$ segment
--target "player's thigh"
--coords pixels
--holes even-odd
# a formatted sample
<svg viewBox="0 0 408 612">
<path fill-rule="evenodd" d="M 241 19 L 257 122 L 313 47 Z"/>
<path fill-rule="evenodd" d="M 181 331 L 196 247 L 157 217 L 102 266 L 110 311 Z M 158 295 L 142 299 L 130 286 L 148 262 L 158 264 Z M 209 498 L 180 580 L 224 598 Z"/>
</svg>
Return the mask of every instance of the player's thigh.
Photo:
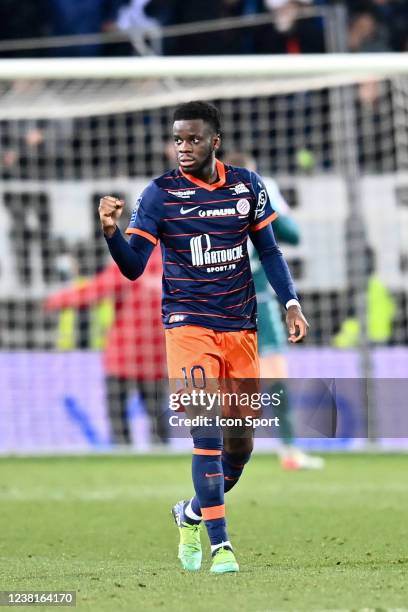
<svg viewBox="0 0 408 612">
<path fill-rule="evenodd" d="M 223 429 L 224 447 L 227 452 L 235 453 L 247 453 L 252 451 L 254 431 L 253 425 L 254 419 L 260 418 L 261 410 L 259 378 L 233 378 L 224 380 L 222 385 L 223 399 L 222 413 L 223 419 Z"/>
<path fill-rule="evenodd" d="M 223 445 L 224 449 L 228 454 L 235 455 L 247 454 L 252 452 L 254 443 L 253 441 L 254 437 L 254 429 L 250 427 L 235 428 L 233 432 L 229 427 L 223 429 Z"/>
<path fill-rule="evenodd" d="M 217 401 L 219 390 L 219 381 L 222 370 L 222 360 L 216 334 L 211 330 L 197 326 L 182 326 L 166 330 L 166 344 L 170 390 L 172 394 L 183 400 L 181 411 L 185 411 L 187 417 L 196 421 L 191 427 L 190 432 L 193 438 L 212 439 L 218 441 L 222 440 L 222 430 L 213 418 L 222 412 Z"/>
<path fill-rule="evenodd" d="M 259 363 L 257 333 L 253 330 L 243 330 L 238 332 L 227 332 L 225 336 L 225 347 L 226 377 L 230 380 L 259 379 Z"/>
<path fill-rule="evenodd" d="M 222 360 L 219 349 L 216 345 L 214 331 L 197 326 L 182 326 L 168 329 L 165 334 L 168 372 L 171 388 L 177 387 L 177 390 L 184 389 L 210 389 L 217 387 L 222 371 Z"/>
<path fill-rule="evenodd" d="M 254 400 L 258 401 L 259 385 L 259 362 L 256 331 L 244 330 L 239 332 L 229 333 L 226 339 L 226 368 L 227 376 L 223 383 L 224 397 L 223 416 L 236 419 L 238 424 L 242 421 L 246 425 L 248 420 L 257 414 L 258 408 L 254 409 Z"/>
</svg>

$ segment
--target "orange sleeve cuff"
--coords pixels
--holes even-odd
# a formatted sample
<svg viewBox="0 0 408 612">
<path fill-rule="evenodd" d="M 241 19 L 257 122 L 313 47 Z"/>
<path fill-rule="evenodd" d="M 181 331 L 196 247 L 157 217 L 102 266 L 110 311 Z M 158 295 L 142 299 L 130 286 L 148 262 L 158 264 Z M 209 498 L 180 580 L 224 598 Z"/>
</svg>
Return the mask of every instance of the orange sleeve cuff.
<svg viewBox="0 0 408 612">
<path fill-rule="evenodd" d="M 125 233 L 129 235 L 130 234 L 135 234 L 143 237 L 148 240 L 155 245 L 157 245 L 158 241 L 158 239 L 151 234 L 142 230 L 134 228 L 128 228 L 126 229 Z"/>
<path fill-rule="evenodd" d="M 254 231 L 258 231 L 272 222 L 278 217 L 278 213 L 274 212 L 268 217 L 259 223 L 250 227 L 250 231 L 252 232 Z"/>
</svg>

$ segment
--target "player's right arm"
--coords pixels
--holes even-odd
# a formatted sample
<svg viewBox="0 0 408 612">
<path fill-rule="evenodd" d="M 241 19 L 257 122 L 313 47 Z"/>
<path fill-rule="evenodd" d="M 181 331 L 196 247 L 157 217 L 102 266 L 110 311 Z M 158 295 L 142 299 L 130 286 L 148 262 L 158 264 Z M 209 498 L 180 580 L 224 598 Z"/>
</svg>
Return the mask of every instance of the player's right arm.
<svg viewBox="0 0 408 612">
<path fill-rule="evenodd" d="M 101 224 L 110 253 L 124 276 L 135 281 L 143 272 L 154 248 L 158 241 L 157 235 L 160 218 L 159 214 L 161 203 L 157 196 L 157 189 L 152 182 L 144 191 L 133 212 L 130 226 L 126 232 L 131 234 L 130 242 L 126 241 L 118 228 L 117 223 L 122 213 L 124 205 L 124 201 L 111 196 L 106 196 L 100 200 L 99 213 Z"/>
</svg>

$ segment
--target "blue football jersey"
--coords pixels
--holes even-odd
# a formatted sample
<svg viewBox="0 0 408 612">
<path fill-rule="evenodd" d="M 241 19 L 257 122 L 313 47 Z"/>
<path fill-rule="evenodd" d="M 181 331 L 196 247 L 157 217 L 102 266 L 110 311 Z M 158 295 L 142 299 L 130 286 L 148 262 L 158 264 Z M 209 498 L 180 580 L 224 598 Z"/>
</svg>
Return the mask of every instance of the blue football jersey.
<svg viewBox="0 0 408 612">
<path fill-rule="evenodd" d="M 260 177 L 255 173 L 246 169 L 225 165 L 217 160 L 218 182 L 208 184 L 178 169 L 168 172 L 150 182 L 138 200 L 126 233 L 141 235 L 155 244 L 160 242 L 163 262 L 163 318 L 165 327 L 185 325 L 198 325 L 221 331 L 230 331 L 256 328 L 256 298 L 247 248 L 247 240 L 250 232 L 256 232 L 270 223 L 277 217 L 269 199 L 267 191 Z"/>
</svg>

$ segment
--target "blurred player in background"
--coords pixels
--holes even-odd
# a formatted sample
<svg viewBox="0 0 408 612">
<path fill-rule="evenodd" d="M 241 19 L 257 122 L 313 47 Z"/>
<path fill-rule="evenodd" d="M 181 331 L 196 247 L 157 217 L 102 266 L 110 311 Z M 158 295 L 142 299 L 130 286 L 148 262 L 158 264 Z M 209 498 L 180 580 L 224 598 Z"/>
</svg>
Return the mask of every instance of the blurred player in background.
<svg viewBox="0 0 408 612">
<path fill-rule="evenodd" d="M 61 290 L 47 299 L 46 308 L 50 310 L 91 307 L 110 297 L 113 301 L 114 319 L 107 335 L 103 360 L 112 444 L 126 447 L 132 443 L 128 415 L 128 404 L 131 393 L 138 391 L 146 411 L 150 418 L 151 430 L 151 441 L 155 444 L 166 444 L 168 440 L 167 387 L 163 384 L 166 374 L 166 365 L 164 336 L 161 321 L 161 275 L 162 269 L 160 255 L 157 250 L 151 258 L 142 279 L 134 284 L 123 276 L 114 262 L 93 277 L 76 286 L 72 286 Z"/>
<path fill-rule="evenodd" d="M 191 102 L 179 106 L 174 113 L 173 134 L 179 167 L 151 181 L 138 201 L 127 232 L 132 236 L 127 243 L 117 226 L 125 202 L 109 195 L 101 200 L 99 210 L 102 227 L 110 252 L 125 276 L 134 280 L 142 274 L 154 248 L 160 239 L 163 262 L 163 307 L 169 378 L 189 393 L 194 386 L 207 389 L 213 384 L 222 386 L 221 381 L 259 380 L 256 327 L 256 301 L 247 248 L 247 237 L 251 238 L 259 254 L 269 281 L 286 309 L 290 342 L 297 342 L 306 336 L 308 325 L 302 313 L 288 268 L 274 239 L 271 222 L 277 215 L 272 208 L 261 178 L 253 171 L 226 166 L 214 157 L 222 144 L 219 111 L 206 102 Z M 237 483 L 253 449 L 253 429 L 249 426 L 239 434 L 217 427 L 191 427 L 193 442 L 192 476 L 196 495 L 189 501 L 178 502 L 172 510 L 180 531 L 179 557 L 185 569 L 194 571 L 201 567 L 200 522 L 204 520 L 210 540 L 213 559 L 211 569 L 213 573 L 237 572 L 239 568 L 228 536 L 225 516 L 224 493 Z M 231 407 L 223 406 L 223 415 Z"/>
<path fill-rule="evenodd" d="M 281 310 L 265 274 L 258 256 L 254 249 L 250 249 L 251 266 L 257 298 L 258 308 L 258 344 L 261 378 L 272 386 L 269 390 L 271 394 L 279 391 L 282 387 L 282 379 L 288 378 L 288 365 L 285 353 L 287 345 L 286 331 L 282 321 Z M 281 403 L 274 411 L 279 418 L 280 425 L 278 430 L 282 444 L 279 450 L 281 466 L 285 469 L 291 470 L 308 469 L 321 469 L 325 463 L 322 458 L 308 455 L 294 446 L 294 433 L 291 419 L 290 398 L 286 387 L 286 393 L 281 394 Z M 274 210 L 280 215 L 273 222 L 273 231 L 278 242 L 296 245 L 300 242 L 300 228 L 291 216 L 289 207 L 281 193 L 275 180 L 269 177 L 262 177 Z M 224 162 L 233 166 L 244 167 L 252 171 L 256 172 L 256 161 L 251 155 L 237 151 L 224 156 Z"/>
</svg>

